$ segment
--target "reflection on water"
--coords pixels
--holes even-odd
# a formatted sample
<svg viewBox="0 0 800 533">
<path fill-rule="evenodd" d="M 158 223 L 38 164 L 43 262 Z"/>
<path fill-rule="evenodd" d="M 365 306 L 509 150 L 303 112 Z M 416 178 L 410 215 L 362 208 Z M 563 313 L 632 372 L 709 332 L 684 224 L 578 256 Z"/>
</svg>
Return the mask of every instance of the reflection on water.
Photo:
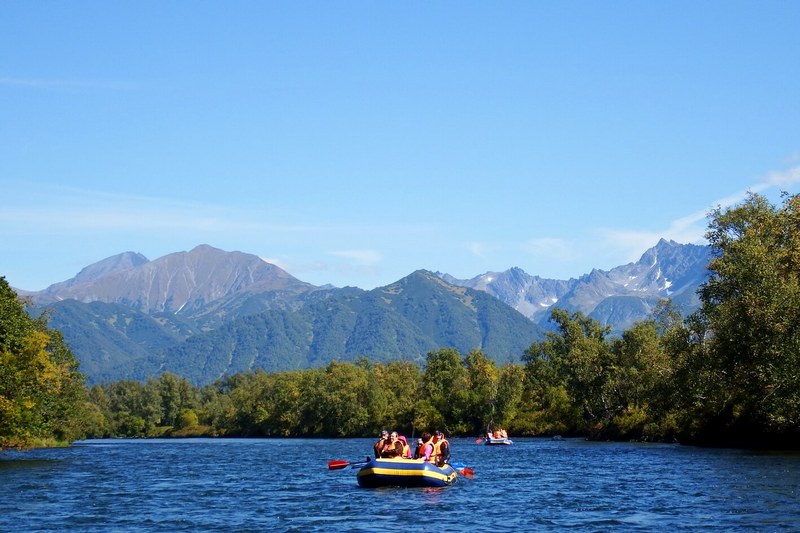
<svg viewBox="0 0 800 533">
<path fill-rule="evenodd" d="M 709 450 L 671 445 L 622 443 L 593 443 L 570 439 L 555 440 L 514 438 L 513 446 L 493 447 L 475 444 L 474 439 L 451 439 L 454 459 L 475 469 L 475 478 L 441 489 L 359 489 L 353 468 L 331 471 L 326 466 L 329 459 L 361 460 L 371 449 L 372 440 L 238 439 L 138 440 L 84 441 L 71 448 L 0 453 L 0 531 L 322 531 L 331 532 L 409 529 L 446 531 L 472 529 L 546 530 L 568 528 L 580 531 L 709 530 L 791 531 L 800 523 L 800 454 L 754 453 L 736 450 Z"/>
</svg>

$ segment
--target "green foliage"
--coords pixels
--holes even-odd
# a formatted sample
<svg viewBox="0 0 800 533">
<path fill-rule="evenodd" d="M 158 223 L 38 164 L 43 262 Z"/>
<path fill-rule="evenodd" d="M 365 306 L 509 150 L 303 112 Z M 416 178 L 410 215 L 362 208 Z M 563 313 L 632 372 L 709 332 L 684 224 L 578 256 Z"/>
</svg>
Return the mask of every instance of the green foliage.
<svg viewBox="0 0 800 533">
<path fill-rule="evenodd" d="M 370 434 L 375 434 L 382 429 L 390 427 L 408 433 L 413 433 L 416 426 L 415 411 L 419 402 L 422 380 L 422 375 L 418 366 L 410 361 L 394 361 L 387 364 L 366 365 L 366 369 L 371 369 L 372 386 L 370 390 L 370 415 L 372 420 L 378 422 L 370 427 Z M 427 427 L 423 422 L 422 427 Z"/>
<path fill-rule="evenodd" d="M 712 276 L 701 289 L 701 314 L 711 331 L 704 354 L 708 359 L 704 371 L 709 374 L 708 395 L 711 405 L 711 413 L 703 413 L 709 428 L 722 429 L 726 439 L 734 438 L 747 442 L 753 438 L 800 437 L 800 374 L 796 371 L 800 366 L 800 196 L 786 197 L 782 208 L 771 205 L 764 197 L 752 194 L 740 206 L 714 211 L 707 236 L 715 256 L 709 266 Z"/>
<path fill-rule="evenodd" d="M 497 371 L 493 362 L 479 351 L 473 351 L 464 359 L 457 350 L 447 348 L 428 353 L 429 366 L 423 371 L 413 361 L 399 360 L 384 364 L 361 358 L 354 363 L 333 361 L 323 368 L 274 373 L 259 371 L 234 375 L 202 388 L 194 387 L 185 380 L 167 372 L 145 383 L 126 381 L 94 386 L 90 392 L 93 408 L 101 420 L 94 420 L 92 436 L 143 436 L 196 434 L 197 428 L 203 428 L 207 435 L 241 436 L 320 437 L 373 436 L 386 427 L 410 435 L 441 428 L 451 433 L 479 432 L 485 421 L 474 422 L 475 410 L 492 404 L 475 391 L 496 391 Z"/>
<path fill-rule="evenodd" d="M 0 276 L 0 450 L 6 448 L 27 448 L 39 441 L 70 441 L 82 436 L 83 427 L 82 422 L 86 418 L 86 393 L 83 377 L 78 371 L 78 362 L 64 343 L 59 332 L 50 330 L 46 326 L 46 315 L 34 320 L 25 312 L 22 304 L 4 278 Z"/>
<path fill-rule="evenodd" d="M 422 394 L 442 417 L 442 421 L 445 425 L 442 429 L 450 433 L 462 433 L 468 429 L 466 418 L 469 402 L 468 377 L 466 369 L 462 364 L 461 354 L 457 350 L 450 348 L 443 348 L 427 353 L 427 363 L 423 374 L 422 387 Z"/>
<path fill-rule="evenodd" d="M 525 411 L 525 375 L 523 367 L 516 364 L 508 363 L 499 368 L 497 382 L 497 391 L 495 397 L 495 425 L 511 430 L 516 432 L 515 421 L 519 415 Z"/>
<path fill-rule="evenodd" d="M 498 373 L 495 362 L 479 350 L 471 350 L 464 359 L 464 364 L 467 373 L 466 406 L 465 417 L 469 428 L 476 433 L 480 433 L 485 424 L 491 425 L 497 416 L 497 425 L 502 425 L 500 413 L 498 411 Z"/>
<path fill-rule="evenodd" d="M 800 198 L 788 197 L 780 209 L 753 194 L 740 206 L 712 212 L 708 235 L 715 256 L 709 266 L 712 276 L 700 289 L 701 309 L 685 318 L 670 300 L 657 303 L 650 318 L 638 323 L 615 338 L 593 318 L 555 308 L 550 314 L 556 328 L 522 352 L 522 365 L 507 362 L 498 368 L 498 358 L 472 347 L 462 356 L 464 341 L 456 342 L 465 323 L 489 318 L 495 309 L 466 291 L 454 298 L 433 301 L 421 295 L 430 293 L 431 278 L 420 272 L 397 284 L 368 294 L 358 291 L 334 298 L 323 297 L 315 304 L 339 315 L 333 329 L 305 329 L 305 320 L 282 321 L 279 315 L 261 315 L 243 329 L 258 331 L 280 344 L 285 340 L 325 347 L 317 368 L 276 372 L 240 372 L 199 389 L 169 372 L 147 383 L 119 382 L 92 388 L 87 427 L 105 435 L 183 434 L 169 427 L 202 428 L 210 435 L 335 437 L 342 436 L 373 436 L 381 429 L 395 429 L 406 434 L 441 428 L 453 435 L 482 435 L 488 425 L 507 428 L 515 435 L 580 435 L 598 439 L 677 440 L 688 443 L 796 446 L 800 443 L 800 259 Z M 0 306 L 4 320 L 0 340 L 29 362 L 22 366 L 40 365 L 39 384 L 51 379 L 60 362 L 69 366 L 68 351 L 43 349 L 47 343 L 32 324 L 17 321 L 18 309 Z M 39 420 L 19 406 L 28 401 L 41 405 L 39 397 L 22 395 L 20 404 L 0 404 L 0 408 L 17 415 L 4 418 L 7 427 L 37 427 Z M 342 341 L 362 346 L 393 346 L 374 362 L 347 352 L 354 362 L 332 359 Z M 232 333 L 222 345 L 217 336 L 207 349 L 225 349 L 237 360 L 258 356 L 262 349 L 250 342 L 237 347 Z M 402 357 L 396 351 L 413 345 L 412 355 L 437 331 L 443 347 L 428 351 L 421 369 L 416 356 Z M 408 333 L 397 326 L 414 314 L 425 317 L 425 330 Z M 1 368 L 0 384 L 12 383 L 7 365 Z M 289 350 L 283 357 L 296 361 L 297 354 Z M 54 355 L 48 368 L 43 353 Z M 482 310 L 476 315 L 468 311 L 475 306 Z"/>
<path fill-rule="evenodd" d="M 583 433 L 594 438 L 637 439 L 652 438 L 644 429 L 655 418 L 666 414 L 670 398 L 670 384 L 673 377 L 672 363 L 659 335 L 659 326 L 664 330 L 675 325 L 668 318 L 674 316 L 668 302 L 656 307 L 658 322 L 654 319 L 638 323 L 617 339 L 606 339 L 607 331 L 594 320 L 577 313 L 571 315 L 559 309 L 552 311 L 552 319 L 559 325 L 559 332 L 550 333 L 545 341 L 533 345 L 524 355 L 529 397 L 540 411 L 527 418 L 528 430 L 535 433 Z"/>
<path fill-rule="evenodd" d="M 546 340 L 532 345 L 523 355 L 533 397 L 545 410 L 548 406 L 548 399 L 553 387 L 565 389 L 575 408 L 581 408 L 586 424 L 599 424 L 594 427 L 600 429 L 616 408 L 616 398 L 609 396 L 613 391 L 609 379 L 614 369 L 611 348 L 606 338 L 608 328 L 601 327 L 597 322 L 579 313 L 570 314 L 560 309 L 554 309 L 550 318 L 558 325 L 559 333 L 549 332 Z M 575 424 L 574 418 L 566 423 Z"/>
</svg>

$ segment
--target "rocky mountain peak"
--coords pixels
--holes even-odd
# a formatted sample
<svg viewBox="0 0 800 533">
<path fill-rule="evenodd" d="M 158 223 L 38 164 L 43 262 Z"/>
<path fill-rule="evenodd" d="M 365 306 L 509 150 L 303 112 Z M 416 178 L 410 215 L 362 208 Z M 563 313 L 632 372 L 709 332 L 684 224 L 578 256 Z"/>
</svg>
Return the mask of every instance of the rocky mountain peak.
<svg viewBox="0 0 800 533">
<path fill-rule="evenodd" d="M 33 293 L 34 300 L 39 304 L 68 299 L 90 302 L 120 303 L 147 312 L 178 312 L 188 305 L 196 308 L 221 299 L 227 299 L 241 293 L 289 290 L 312 290 L 313 286 L 298 280 L 278 267 L 266 262 L 257 256 L 240 252 L 227 252 L 208 245 L 200 245 L 187 252 L 177 252 L 149 261 L 140 254 L 126 253 L 108 258 L 85 268 L 74 278 L 47 288 L 39 293 Z"/>
<path fill-rule="evenodd" d="M 707 265 L 710 258 L 710 249 L 706 246 L 683 244 L 670 240 L 661 239 L 655 246 L 645 251 L 637 262 L 616 267 L 608 271 L 594 269 L 576 279 L 564 280 L 549 280 L 529 275 L 517 267 L 500 273 L 488 272 L 468 280 L 459 280 L 445 274 L 442 278 L 451 283 L 486 291 L 524 314 L 541 325 L 547 325 L 551 308 L 555 305 L 571 311 L 578 311 L 612 327 L 617 332 L 629 328 L 635 321 L 645 319 L 649 311 L 661 299 L 670 298 L 687 313 L 700 305 L 695 291 L 708 276 Z"/>
</svg>

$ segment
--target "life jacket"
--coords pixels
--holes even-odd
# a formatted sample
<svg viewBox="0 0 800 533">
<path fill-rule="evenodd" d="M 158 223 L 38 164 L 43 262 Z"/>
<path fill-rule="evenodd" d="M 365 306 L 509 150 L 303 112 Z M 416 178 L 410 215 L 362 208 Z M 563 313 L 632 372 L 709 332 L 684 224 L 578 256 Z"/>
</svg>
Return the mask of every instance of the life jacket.
<svg viewBox="0 0 800 533">
<path fill-rule="evenodd" d="M 433 461 L 433 442 L 432 444 L 433 437 L 432 437 L 421 444 L 417 446 L 417 457 L 414 458 L 419 459 L 425 460 L 425 450 L 429 450 L 431 452 L 428 456 L 427 461 Z"/>
<path fill-rule="evenodd" d="M 398 438 L 402 443 L 403 447 L 403 451 L 401 456 L 405 458 L 411 458 L 411 454 L 409 445 L 405 436 L 399 436 Z"/>
<path fill-rule="evenodd" d="M 449 448 L 449 443 L 445 437 L 436 442 L 433 442 L 433 439 L 430 441 L 433 447 L 433 450 L 430 458 L 430 462 L 438 464 L 450 458 L 448 457 L 443 457 L 441 449 L 443 443 L 447 443 Z"/>
<path fill-rule="evenodd" d="M 414 449 L 414 459 L 422 459 L 423 455 L 422 452 L 425 448 L 425 443 L 421 440 L 423 439 L 419 439 L 420 441 Z"/>
<path fill-rule="evenodd" d="M 397 448 L 396 443 L 400 442 L 402 447 L 402 443 L 398 438 L 398 441 L 392 442 L 391 440 L 387 440 L 381 451 L 381 457 L 389 458 L 400 457 L 396 452 Z M 392 452 L 385 456 L 384 453 L 388 451 Z"/>
<path fill-rule="evenodd" d="M 373 447 L 374 448 L 374 452 L 375 458 L 379 458 L 388 439 L 384 439 L 382 438 L 378 441 L 377 441 Z"/>
<path fill-rule="evenodd" d="M 433 461 L 434 459 L 434 447 L 431 439 L 424 444 L 423 449 L 423 458 L 425 455 L 425 451 L 428 450 L 428 461 Z"/>
</svg>

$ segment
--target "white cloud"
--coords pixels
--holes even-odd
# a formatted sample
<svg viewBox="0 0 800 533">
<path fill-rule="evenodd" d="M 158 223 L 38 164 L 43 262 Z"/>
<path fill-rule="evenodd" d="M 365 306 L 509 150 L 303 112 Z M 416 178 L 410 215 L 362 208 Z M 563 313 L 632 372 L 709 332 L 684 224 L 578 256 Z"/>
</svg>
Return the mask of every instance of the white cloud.
<svg viewBox="0 0 800 533">
<path fill-rule="evenodd" d="M 661 238 L 683 243 L 703 244 L 706 240 L 704 236 L 708 226 L 708 215 L 715 207 L 730 208 L 746 199 L 748 193 L 759 193 L 778 187 L 782 189 L 787 189 L 792 185 L 800 183 L 800 165 L 786 170 L 770 172 L 760 178 L 750 189 L 737 192 L 717 200 L 704 211 L 698 211 L 676 219 L 671 222 L 668 227 L 661 231 L 652 231 L 648 232 L 602 228 L 596 231 L 606 246 L 618 250 L 630 261 L 637 260 L 645 250 L 651 247 Z"/>
<path fill-rule="evenodd" d="M 259 218 L 262 214 L 256 215 L 227 207 L 158 197 L 122 194 L 47 185 L 34 187 L 29 184 L 15 187 L 13 193 L 0 200 L 0 221 L 7 233 L 10 228 L 16 227 L 27 232 L 34 230 L 63 233 L 71 231 L 113 232 L 118 231 L 179 231 L 217 233 L 259 234 L 316 233 L 324 228 L 299 225 L 272 224 Z"/>
<path fill-rule="evenodd" d="M 470 254 L 483 259 L 486 259 L 492 251 L 498 248 L 495 246 L 488 245 L 485 243 L 477 241 L 473 241 L 466 243 L 466 248 Z"/>
<path fill-rule="evenodd" d="M 271 258 L 260 256 L 260 259 L 279 268 L 288 272 L 290 267 L 289 265 L 282 260 L 277 258 Z"/>
<path fill-rule="evenodd" d="M 372 250 L 342 250 L 340 251 L 333 251 L 329 254 L 339 257 L 345 258 L 361 266 L 372 266 L 382 261 L 384 257 L 379 252 Z"/>
<path fill-rule="evenodd" d="M 536 256 L 543 256 L 554 259 L 565 261 L 574 259 L 576 255 L 574 248 L 571 243 L 563 239 L 543 237 L 541 238 L 532 238 L 526 241 L 522 246 L 525 251 Z"/>
<path fill-rule="evenodd" d="M 796 167 L 781 171 L 772 171 L 762 178 L 763 183 L 769 186 L 784 188 L 787 188 L 794 184 L 800 182 L 800 166 L 794 166 Z"/>
<path fill-rule="evenodd" d="M 168 207 L 164 204 L 158 206 L 145 204 L 85 205 L 74 203 L 69 205 L 16 209 L 4 209 L 0 216 L 0 220 L 12 224 L 18 224 L 26 230 L 37 228 L 62 231 L 76 231 L 163 230 L 176 229 L 181 230 L 222 231 L 236 229 L 240 225 L 226 218 L 221 213 L 211 214 L 209 209 L 198 209 L 174 204 Z"/>
</svg>

